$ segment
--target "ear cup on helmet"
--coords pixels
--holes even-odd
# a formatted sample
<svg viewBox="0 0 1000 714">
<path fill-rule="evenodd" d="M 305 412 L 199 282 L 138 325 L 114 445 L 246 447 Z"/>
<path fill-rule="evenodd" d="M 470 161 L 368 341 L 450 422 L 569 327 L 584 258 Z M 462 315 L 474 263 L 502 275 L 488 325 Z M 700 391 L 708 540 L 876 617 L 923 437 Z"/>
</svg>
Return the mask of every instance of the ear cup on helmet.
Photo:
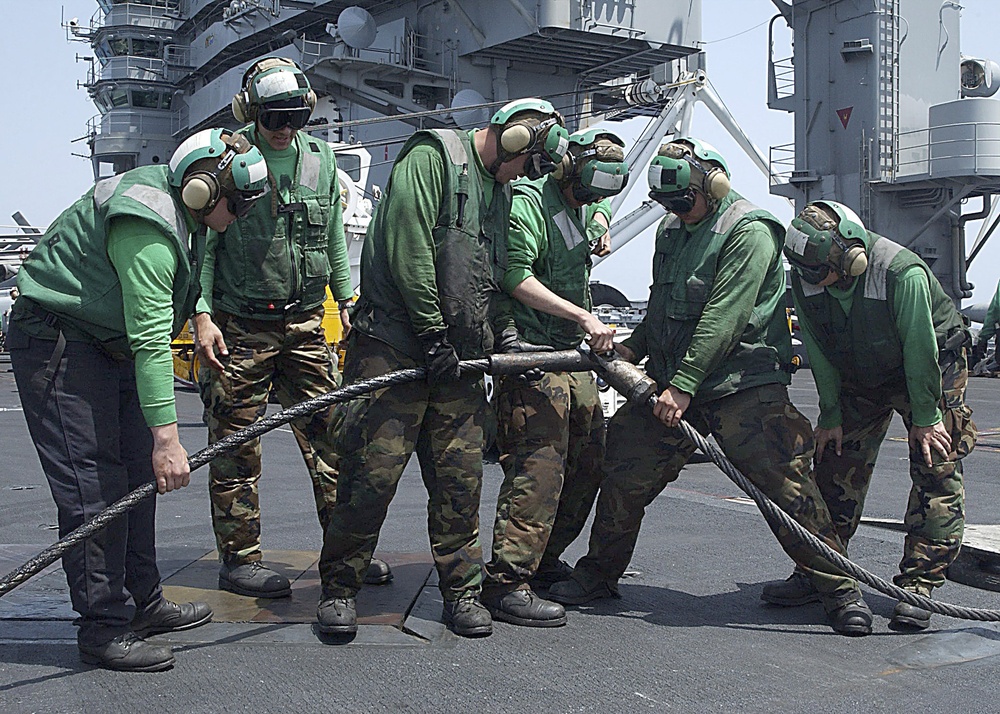
<svg viewBox="0 0 1000 714">
<path fill-rule="evenodd" d="M 524 124 L 514 124 L 503 129 L 500 136 L 500 144 L 503 149 L 509 153 L 514 154 L 518 154 L 524 151 L 533 145 L 535 139 L 533 130 L 528 126 Z"/>
<path fill-rule="evenodd" d="M 195 211 L 202 211 L 213 205 L 217 200 L 220 193 L 220 186 L 215 176 L 206 172 L 196 172 L 185 178 L 181 191 L 182 200 L 187 207 Z"/>
<path fill-rule="evenodd" d="M 246 90 L 240 90 L 234 97 L 232 101 L 231 108 L 235 119 L 241 123 L 249 123 L 255 120 L 254 106 L 250 102 Z"/>
<path fill-rule="evenodd" d="M 552 177 L 557 181 L 567 181 L 572 178 L 574 171 L 574 160 L 570 153 L 567 152 L 560 163 L 552 173 Z"/>
<path fill-rule="evenodd" d="M 724 170 L 719 168 L 712 168 L 705 176 L 703 185 L 707 194 L 713 199 L 720 200 L 729 194 L 731 187 L 730 181 Z"/>
<path fill-rule="evenodd" d="M 310 89 L 310 90 L 303 98 L 305 102 L 312 112 L 315 109 L 317 102 L 317 96 L 314 90 Z"/>
<path fill-rule="evenodd" d="M 851 246 L 843 255 L 841 259 L 841 265 L 844 273 L 852 277 L 856 277 L 864 273 L 868 265 L 868 260 L 867 255 L 863 247 L 859 246 Z"/>
</svg>

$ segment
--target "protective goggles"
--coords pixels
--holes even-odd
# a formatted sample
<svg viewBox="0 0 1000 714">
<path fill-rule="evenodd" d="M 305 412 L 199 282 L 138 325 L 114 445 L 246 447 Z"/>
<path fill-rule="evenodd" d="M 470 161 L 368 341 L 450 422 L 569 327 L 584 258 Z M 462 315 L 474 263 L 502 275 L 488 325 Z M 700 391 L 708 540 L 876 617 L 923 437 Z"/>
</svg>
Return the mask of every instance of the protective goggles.
<svg viewBox="0 0 1000 714">
<path fill-rule="evenodd" d="M 789 263 L 792 269 L 806 282 L 813 285 L 817 285 L 826 280 L 832 269 L 827 263 L 812 266 L 801 263 L 789 258 Z"/>
<path fill-rule="evenodd" d="M 828 260 L 833 242 L 829 231 L 816 229 L 815 227 L 799 218 L 794 218 L 787 229 L 785 236 L 784 253 L 791 266 L 800 277 L 808 283 L 816 285 L 826 279 L 832 269 Z"/>
<path fill-rule="evenodd" d="M 690 212 L 694 207 L 696 200 L 696 192 L 692 189 L 687 189 L 682 191 L 677 191 L 669 193 L 663 193 L 653 190 L 649 191 L 649 197 L 657 202 L 661 205 L 668 211 L 675 214 L 685 214 Z"/>
<path fill-rule="evenodd" d="M 244 218 L 250 211 L 256 202 L 268 192 L 268 187 L 266 186 L 260 190 L 243 192 L 241 191 L 227 192 L 225 196 L 229 212 L 237 218 Z"/>
<path fill-rule="evenodd" d="M 276 109 L 261 108 L 258 117 L 261 126 L 268 131 L 277 131 L 287 126 L 295 130 L 302 129 L 307 123 L 313 110 L 307 106 L 298 108 Z"/>
</svg>

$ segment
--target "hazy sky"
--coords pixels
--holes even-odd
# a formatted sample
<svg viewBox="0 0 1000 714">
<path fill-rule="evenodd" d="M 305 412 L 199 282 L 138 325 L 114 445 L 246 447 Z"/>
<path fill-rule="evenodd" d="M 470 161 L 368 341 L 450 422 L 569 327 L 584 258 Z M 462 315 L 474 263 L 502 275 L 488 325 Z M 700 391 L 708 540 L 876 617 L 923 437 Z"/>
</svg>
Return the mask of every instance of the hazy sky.
<svg viewBox="0 0 1000 714">
<path fill-rule="evenodd" d="M 89 160 L 71 155 L 89 153 L 85 141 L 73 141 L 87 135 L 87 121 L 98 112 L 78 83 L 86 80 L 88 63 L 75 61 L 75 55 L 93 55 L 88 44 L 68 41 L 60 22 L 77 16 L 84 25 L 98 8 L 94 0 L 5 0 L 4 22 L 0 24 L 0 56 L 7 71 L 0 148 L 0 225 L 12 225 L 11 214 L 19 209 L 34 225 L 45 226 L 90 187 L 93 178 Z M 770 146 L 793 142 L 792 115 L 766 108 L 767 22 L 777 13 L 770 0 L 703 0 L 703 32 L 710 80 L 738 122 L 766 156 Z M 696 134 L 715 145 L 728 160 L 736 189 L 786 222 L 793 216 L 786 200 L 769 195 L 767 181 L 742 153 L 707 110 L 699 106 L 693 126 Z M 619 288 L 632 299 L 646 299 L 651 275 L 652 233 L 647 231 L 595 269 L 595 278 Z M 1000 51 L 995 41 L 1000 0 L 962 0 L 961 46 L 963 54 L 1000 60 Z M 1000 238 L 994 236 L 969 269 L 969 280 L 976 285 L 972 302 L 988 302 L 1000 277 Z M 968 242 L 971 247 L 979 228 L 979 222 L 968 224 Z M 645 182 L 644 172 L 637 172 L 633 180 Z M 965 211 L 979 210 L 978 198 Z M 626 129 L 638 134 L 640 123 Z"/>
</svg>

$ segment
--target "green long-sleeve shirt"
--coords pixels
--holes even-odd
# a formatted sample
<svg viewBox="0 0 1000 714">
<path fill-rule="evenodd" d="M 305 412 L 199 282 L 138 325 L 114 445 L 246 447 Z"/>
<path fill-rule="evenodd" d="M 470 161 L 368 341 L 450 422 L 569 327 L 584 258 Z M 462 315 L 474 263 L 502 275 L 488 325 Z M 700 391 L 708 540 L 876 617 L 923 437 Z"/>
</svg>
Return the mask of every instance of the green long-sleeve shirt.
<svg viewBox="0 0 1000 714">
<path fill-rule="evenodd" d="M 111 222 L 108 239 L 108 255 L 119 276 L 121 283 L 126 332 L 135 362 L 136 386 L 142 412 L 148 426 L 160 426 L 177 421 L 173 384 L 173 361 L 170 347 L 173 324 L 173 287 L 178 258 L 172 243 L 149 222 L 138 218 L 120 217 Z"/>
<path fill-rule="evenodd" d="M 534 265 L 547 254 L 550 235 L 547 226 L 547 218 L 535 202 L 515 193 L 512 205 L 510 228 L 508 235 L 508 262 L 502 285 L 505 292 L 510 293 L 525 280 L 535 274 Z M 566 211 L 575 210 L 589 238 L 594 215 L 601 213 L 610 221 L 611 217 L 610 200 L 604 199 L 596 203 L 587 205 L 579 209 L 571 209 L 567 206 Z M 601 232 L 597 234 L 598 239 L 603 233 L 605 227 L 597 225 Z M 581 280 L 588 280 L 589 274 L 579 276 Z"/>
<path fill-rule="evenodd" d="M 335 169 L 330 168 L 334 178 L 331 188 L 328 234 L 329 240 L 327 253 L 331 269 L 329 284 L 331 292 L 336 300 L 346 300 L 352 298 L 354 293 L 350 272 L 349 257 L 345 240 L 339 184 Z M 277 189 L 285 202 L 290 199 L 290 189 L 296 173 L 298 158 L 297 144 L 293 142 L 287 149 L 276 151 L 269 146 L 266 141 L 261 141 L 258 147 L 265 158 L 269 170 L 277 185 Z M 206 250 L 200 279 L 202 290 L 195 312 L 212 312 L 212 297 L 214 288 L 216 253 L 221 237 L 217 232 L 209 229 L 206 245 Z M 260 203 L 269 204 L 270 197 L 264 197 Z"/>
<path fill-rule="evenodd" d="M 978 337 L 979 342 L 984 343 L 997 334 L 1000 327 L 1000 283 L 998 286 L 989 305 L 983 322 L 983 326 Z"/>
<path fill-rule="evenodd" d="M 777 258 L 777 245 L 767 224 L 761 221 L 751 221 L 734 231 L 719 253 L 716 277 L 690 343 L 674 375 L 670 377 L 669 384 L 690 395 L 695 396 L 700 386 L 738 345 L 751 318 L 772 264 Z M 633 351 L 639 359 L 649 354 L 649 341 L 658 338 L 648 333 L 648 324 L 645 319 L 623 343 Z M 695 239 L 692 235 L 719 218 L 715 213 L 700 222 L 686 227 L 686 236 L 681 240 L 686 244 Z"/>
<path fill-rule="evenodd" d="M 170 347 L 174 318 L 173 293 L 178 264 L 178 258 L 174 245 L 155 225 L 144 219 L 130 216 L 119 216 L 111 221 L 108 228 L 107 253 L 120 283 L 126 337 L 134 359 L 137 391 L 143 416 L 148 426 L 160 426 L 177 421 L 173 385 L 173 361 Z M 59 332 L 29 311 L 19 316 L 19 324 L 26 334 L 45 339 L 55 339 Z M 92 340 L 87 334 L 76 331 L 70 322 L 64 326 L 67 340 Z M 193 231 L 195 227 L 189 216 L 189 229 Z"/>
<path fill-rule="evenodd" d="M 896 284 L 893 306 L 893 317 L 902 345 L 904 377 L 915 425 L 923 427 L 935 425 L 943 419 L 938 407 L 941 396 L 941 373 L 938 364 L 938 351 L 931 310 L 931 296 L 927 276 L 919 266 L 914 266 L 901 274 Z M 829 429 L 842 425 L 840 397 L 842 384 L 840 372 L 823 354 L 815 335 L 815 329 L 804 312 L 800 309 L 798 313 L 803 341 L 806 347 L 820 399 L 820 414 L 818 426 Z M 836 299 L 845 315 L 849 315 L 859 280 L 855 280 L 846 291 L 827 286 L 826 291 Z"/>
</svg>

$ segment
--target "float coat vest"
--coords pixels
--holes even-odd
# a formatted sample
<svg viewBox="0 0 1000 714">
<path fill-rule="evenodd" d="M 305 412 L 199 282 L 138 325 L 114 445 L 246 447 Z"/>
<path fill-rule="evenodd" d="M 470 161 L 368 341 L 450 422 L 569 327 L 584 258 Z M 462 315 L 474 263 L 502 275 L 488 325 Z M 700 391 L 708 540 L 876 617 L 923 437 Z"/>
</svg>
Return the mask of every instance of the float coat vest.
<svg viewBox="0 0 1000 714">
<path fill-rule="evenodd" d="M 212 304 L 214 309 L 253 319 L 283 318 L 287 311 L 302 312 L 314 309 L 324 303 L 331 270 L 328 254 L 332 187 L 337 179 L 333 167 L 332 151 L 327 143 L 299 131 L 295 133 L 298 160 L 287 203 L 282 199 L 277 186 L 272 186 L 271 195 L 257 202 L 246 216 L 237 220 L 220 238 L 215 257 L 215 271 Z M 263 140 L 252 125 L 239 131 L 257 146 Z"/>
<path fill-rule="evenodd" d="M 513 185 L 514 193 L 529 200 L 544 219 L 547 248 L 532 267 L 533 274 L 546 288 L 575 305 L 589 311 L 592 307 L 589 280 L 592 263 L 589 231 L 595 206 L 583 206 L 583 225 L 578 210 L 568 206 L 556 179 L 545 178 L 539 181 L 519 181 Z M 572 349 L 579 345 L 586 333 L 573 321 L 536 310 L 515 300 L 513 304 L 513 314 L 521 337 L 529 343 L 552 346 L 556 349 Z"/>
<path fill-rule="evenodd" d="M 649 357 L 646 368 L 648 373 L 663 389 L 669 384 L 686 354 L 715 282 L 720 254 L 730 236 L 751 221 L 763 221 L 769 226 L 775 252 L 755 308 L 737 344 L 705 378 L 694 396 L 695 401 L 710 401 L 749 388 L 773 383 L 786 384 L 790 382 L 791 343 L 785 307 L 785 281 L 781 258 L 785 230 L 772 214 L 755 206 L 733 190 L 721 201 L 715 214 L 702 222 L 692 234 L 676 216 L 668 216 L 657 231 L 653 267 L 653 283 L 645 319 Z"/>
<path fill-rule="evenodd" d="M 914 253 L 890 240 L 869 231 L 867 235 L 868 266 L 855 289 L 849 315 L 845 315 L 837 299 L 824 288 L 806 283 L 792 271 L 792 287 L 797 305 L 805 314 L 824 355 L 839 372 L 843 386 L 866 392 L 881 391 L 906 392 L 902 346 L 893 313 L 897 280 L 904 271 L 916 265 L 920 266 L 927 276 L 930 289 L 931 312 L 939 353 L 939 361 L 944 362 L 949 353 L 961 348 L 968 336 L 964 321 L 926 264 Z"/>
<path fill-rule="evenodd" d="M 107 253 L 108 226 L 118 216 L 138 217 L 149 222 L 172 242 L 178 257 L 173 287 L 173 338 L 179 333 L 192 313 L 200 290 L 198 267 L 204 252 L 204 232 L 193 236 L 189 230 L 188 214 L 180 200 L 178 191 L 168 184 L 168 166 L 156 165 L 137 168 L 100 181 L 53 222 L 25 261 L 19 273 L 18 284 L 21 294 L 58 317 L 61 325 L 78 331 L 103 344 L 108 351 L 122 355 L 132 355 L 127 343 L 121 283 Z"/>
<path fill-rule="evenodd" d="M 511 188 L 496 182 L 488 207 L 470 136 L 467 132 L 443 129 L 417 131 L 405 144 L 396 160 L 400 161 L 417 143 L 431 139 L 445 156 L 443 196 L 433 234 L 435 249 L 435 277 L 440 309 L 449 340 L 462 360 L 481 358 L 493 350 L 493 333 L 490 322 L 490 301 L 498 294 L 507 263 L 506 242 L 511 204 Z M 403 299 L 389 268 L 383 238 L 385 212 L 377 210 L 369 227 L 362 258 L 362 285 L 360 298 L 355 308 L 353 328 L 388 344 L 422 363 L 425 357 L 420 342 L 412 327 Z M 392 193 L 391 176 L 386 191 Z"/>
</svg>

